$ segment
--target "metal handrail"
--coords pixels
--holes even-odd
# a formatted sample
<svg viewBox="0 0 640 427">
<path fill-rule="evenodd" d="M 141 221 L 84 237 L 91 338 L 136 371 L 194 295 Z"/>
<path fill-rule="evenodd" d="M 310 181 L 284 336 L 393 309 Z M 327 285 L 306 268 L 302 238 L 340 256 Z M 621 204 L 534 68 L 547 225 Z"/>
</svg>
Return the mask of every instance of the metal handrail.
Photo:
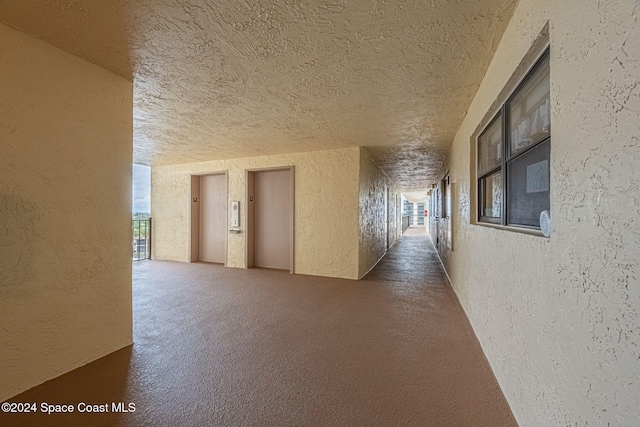
<svg viewBox="0 0 640 427">
<path fill-rule="evenodd" d="M 132 220 L 132 242 L 133 252 L 132 261 L 137 261 L 151 259 L 151 218 L 145 219 Z"/>
</svg>

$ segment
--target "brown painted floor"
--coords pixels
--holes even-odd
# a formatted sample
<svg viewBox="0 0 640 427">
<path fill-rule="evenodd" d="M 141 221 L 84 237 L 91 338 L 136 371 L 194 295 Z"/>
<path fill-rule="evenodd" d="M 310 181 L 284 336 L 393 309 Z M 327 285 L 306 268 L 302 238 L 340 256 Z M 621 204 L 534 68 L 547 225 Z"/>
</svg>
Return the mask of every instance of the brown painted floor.
<svg viewBox="0 0 640 427">
<path fill-rule="evenodd" d="M 12 398 L 12 402 L 89 403 L 134 402 L 134 413 L 26 415 L 0 414 L 0 426 L 54 425 L 188 426 L 510 426 L 516 424 L 469 324 L 447 280 L 424 229 L 409 229 L 404 237 L 367 277 L 360 281 L 293 275 L 281 271 L 232 269 L 214 265 L 148 261 L 134 264 L 133 288 L 134 304 L 134 346 L 126 348 Z"/>
</svg>

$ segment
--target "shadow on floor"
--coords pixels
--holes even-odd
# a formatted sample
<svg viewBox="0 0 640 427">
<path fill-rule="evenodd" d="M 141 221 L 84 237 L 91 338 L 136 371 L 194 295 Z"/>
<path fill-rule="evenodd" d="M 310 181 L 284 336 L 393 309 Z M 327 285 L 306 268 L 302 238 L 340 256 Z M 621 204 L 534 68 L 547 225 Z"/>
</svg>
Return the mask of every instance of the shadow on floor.
<svg viewBox="0 0 640 427">
<path fill-rule="evenodd" d="M 134 264 L 133 284 L 135 345 L 25 392 L 9 401 L 112 403 L 118 401 L 135 403 L 136 412 L 124 414 L 57 414 L 46 417 L 43 425 L 40 416 L 0 416 L 1 425 L 244 426 L 400 426 L 511 426 L 516 424 L 466 317 L 450 287 L 426 233 L 405 236 L 363 280 L 356 281 L 289 274 L 281 271 L 232 269 L 214 265 L 148 261 Z"/>
</svg>

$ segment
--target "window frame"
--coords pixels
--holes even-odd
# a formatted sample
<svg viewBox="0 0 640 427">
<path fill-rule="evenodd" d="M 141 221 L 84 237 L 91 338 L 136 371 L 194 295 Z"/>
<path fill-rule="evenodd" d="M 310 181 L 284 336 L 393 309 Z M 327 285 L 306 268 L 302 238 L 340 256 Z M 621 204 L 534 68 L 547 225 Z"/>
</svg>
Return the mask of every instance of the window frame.
<svg viewBox="0 0 640 427">
<path fill-rule="evenodd" d="M 547 46 L 526 72 L 523 78 L 509 95 L 488 123 L 484 126 L 475 139 L 475 159 L 477 223 L 485 225 L 497 225 L 507 228 L 517 228 L 533 230 L 540 230 L 539 226 L 533 226 L 508 222 L 509 214 L 508 198 L 509 186 L 508 165 L 518 159 L 547 142 L 551 145 L 551 128 L 548 135 L 532 143 L 523 150 L 518 152 L 512 157 L 510 129 L 510 119 L 509 108 L 512 102 L 521 92 L 546 62 L 550 77 L 550 48 Z M 501 123 L 502 158 L 499 166 L 484 172 L 480 175 L 480 139 L 494 124 L 499 119 Z M 502 188 L 500 212 L 500 218 L 484 216 L 485 190 L 486 178 L 500 172 L 502 180 Z M 551 168 L 549 163 L 549 174 Z"/>
<path fill-rule="evenodd" d="M 450 186 L 449 188 L 450 182 L 449 174 L 448 172 L 443 180 L 442 178 L 441 185 L 442 189 L 441 193 L 442 201 L 442 211 L 441 218 L 445 219 L 451 217 L 451 201 Z"/>
<path fill-rule="evenodd" d="M 504 161 L 505 160 L 504 149 L 505 144 L 504 137 L 504 104 L 478 136 L 476 144 L 476 168 L 478 195 L 478 221 L 481 222 L 497 224 L 502 224 L 502 218 L 504 215 L 503 209 L 505 204 L 504 183 L 504 176 L 503 171 L 505 166 Z M 480 144 L 480 139 L 488 129 L 492 127 L 499 119 L 501 122 L 501 128 L 502 160 L 499 166 L 488 170 L 481 175 L 479 175 Z M 503 175 L 503 189 L 501 205 L 501 214 L 500 218 L 492 217 L 488 217 L 484 215 L 485 186 L 485 179 L 499 171 Z"/>
</svg>

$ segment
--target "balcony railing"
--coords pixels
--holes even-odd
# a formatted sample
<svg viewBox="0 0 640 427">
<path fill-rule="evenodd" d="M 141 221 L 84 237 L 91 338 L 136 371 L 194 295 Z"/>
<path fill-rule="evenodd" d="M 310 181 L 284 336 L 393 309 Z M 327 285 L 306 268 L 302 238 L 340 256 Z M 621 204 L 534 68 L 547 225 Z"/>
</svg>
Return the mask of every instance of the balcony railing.
<svg viewBox="0 0 640 427">
<path fill-rule="evenodd" d="M 133 261 L 137 261 L 151 259 L 151 218 L 147 219 L 132 220 L 132 233 L 133 257 Z"/>
<path fill-rule="evenodd" d="M 403 216 L 409 217 L 409 225 L 425 225 L 425 219 L 424 214 L 425 204 L 421 202 L 417 203 L 412 203 L 405 201 L 402 212 Z"/>
</svg>

